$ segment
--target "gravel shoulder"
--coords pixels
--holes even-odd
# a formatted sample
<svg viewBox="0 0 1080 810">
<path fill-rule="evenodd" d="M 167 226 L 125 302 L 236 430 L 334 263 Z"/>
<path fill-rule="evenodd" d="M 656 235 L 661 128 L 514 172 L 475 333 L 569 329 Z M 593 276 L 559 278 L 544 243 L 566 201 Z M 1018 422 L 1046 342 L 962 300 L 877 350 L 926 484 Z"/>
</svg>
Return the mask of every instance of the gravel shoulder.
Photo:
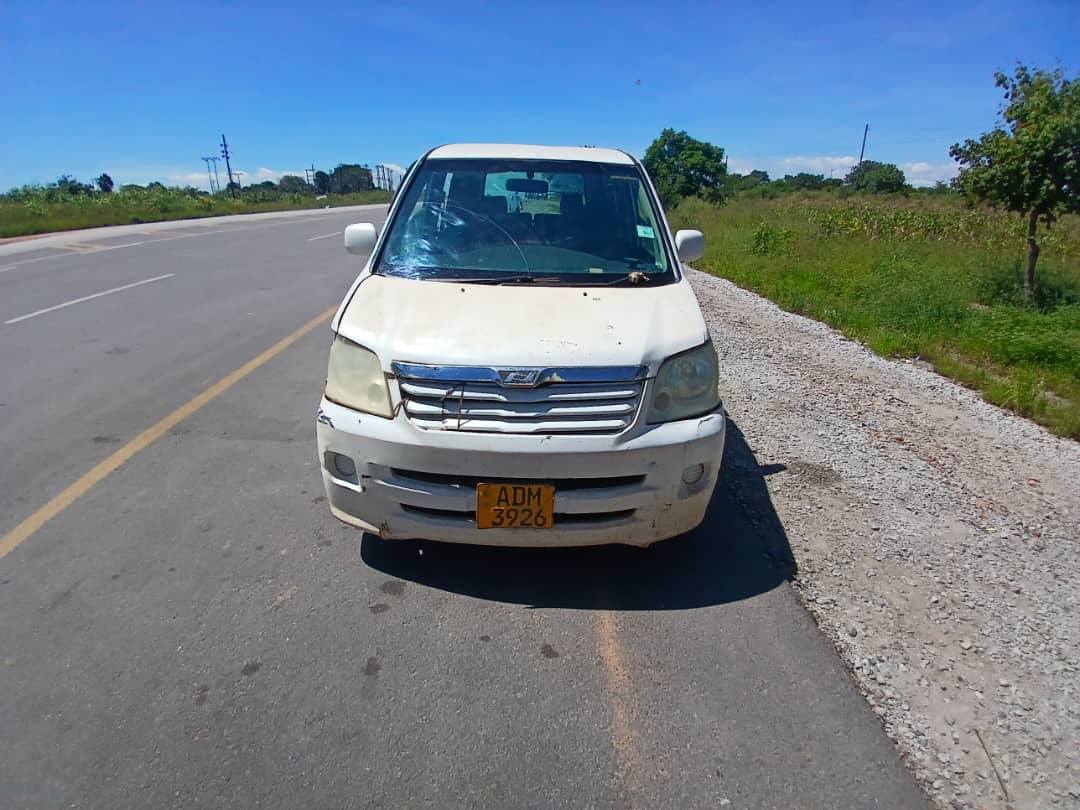
<svg viewBox="0 0 1080 810">
<path fill-rule="evenodd" d="M 720 354 L 725 405 L 755 454 L 797 563 L 796 590 L 850 668 L 857 683 L 913 771 L 940 807 L 1007 808 L 1080 807 L 1080 656 L 1077 607 L 1080 596 L 1080 444 L 1057 438 L 1034 424 L 982 401 L 976 394 L 916 363 L 883 359 L 818 322 L 788 312 L 724 280 L 692 270 L 691 278 Z"/>
</svg>

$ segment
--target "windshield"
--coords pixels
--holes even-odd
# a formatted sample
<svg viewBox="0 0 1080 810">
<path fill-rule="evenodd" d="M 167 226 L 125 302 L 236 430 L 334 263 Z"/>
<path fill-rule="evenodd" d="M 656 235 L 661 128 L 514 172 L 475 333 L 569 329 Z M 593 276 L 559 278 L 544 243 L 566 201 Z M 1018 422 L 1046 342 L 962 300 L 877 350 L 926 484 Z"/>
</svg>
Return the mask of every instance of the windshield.
<svg viewBox="0 0 1080 810">
<path fill-rule="evenodd" d="M 674 280 L 658 216 L 637 166 L 563 161 L 463 159 L 433 159 L 424 162 L 410 185 L 392 224 L 375 273 L 460 281 L 519 283 L 538 282 L 597 284 L 667 283 Z"/>
</svg>

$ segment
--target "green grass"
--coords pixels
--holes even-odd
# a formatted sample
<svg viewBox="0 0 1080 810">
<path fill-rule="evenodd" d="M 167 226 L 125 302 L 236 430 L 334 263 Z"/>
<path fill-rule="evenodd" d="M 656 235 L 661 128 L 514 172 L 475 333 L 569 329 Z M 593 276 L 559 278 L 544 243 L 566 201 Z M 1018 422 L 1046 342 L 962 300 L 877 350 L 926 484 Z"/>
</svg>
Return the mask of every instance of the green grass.
<svg viewBox="0 0 1080 810">
<path fill-rule="evenodd" d="M 234 200 L 227 196 L 212 196 L 171 189 L 138 189 L 111 193 L 78 196 L 56 195 L 51 199 L 40 193 L 22 196 L 0 196 L 0 238 L 112 225 L 131 224 L 245 213 L 306 209 L 386 202 L 391 199 L 388 192 L 378 190 L 316 199 L 314 195 L 249 192 L 245 189 L 240 198 Z"/>
<path fill-rule="evenodd" d="M 721 207 L 686 199 L 671 213 L 674 227 L 699 227 L 707 235 L 707 252 L 699 267 L 768 297 L 784 308 L 825 322 L 887 357 L 920 357 L 932 363 L 938 371 L 980 391 L 987 400 L 1031 418 L 1059 434 L 1080 440 L 1080 219 L 1068 218 L 1057 224 L 1044 243 L 1037 270 L 1039 290 L 1034 303 L 1025 302 L 1022 295 L 1023 233 L 1019 217 L 983 210 L 970 210 L 954 199 L 860 198 L 840 199 L 821 193 L 767 200 L 742 198 Z"/>
</svg>

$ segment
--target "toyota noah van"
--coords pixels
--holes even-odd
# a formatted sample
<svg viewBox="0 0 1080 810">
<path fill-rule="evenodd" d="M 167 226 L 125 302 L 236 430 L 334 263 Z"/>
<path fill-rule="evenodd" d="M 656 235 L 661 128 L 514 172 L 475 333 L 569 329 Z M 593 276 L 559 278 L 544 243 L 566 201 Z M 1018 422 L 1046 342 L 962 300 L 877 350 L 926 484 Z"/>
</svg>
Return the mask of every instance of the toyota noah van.
<svg viewBox="0 0 1080 810">
<path fill-rule="evenodd" d="M 335 315 L 325 390 L 317 417 L 318 452 L 328 501 L 334 516 L 378 537 L 511 546 L 574 546 L 615 543 L 645 546 L 699 526 L 716 483 L 723 453 L 726 420 L 718 389 L 718 357 L 682 264 L 701 257 L 705 243 L 699 231 L 671 232 L 643 165 L 623 151 L 602 148 L 463 144 L 437 147 L 412 165 L 381 229 L 370 223 L 351 224 L 345 231 L 345 248 L 368 259 Z"/>
</svg>

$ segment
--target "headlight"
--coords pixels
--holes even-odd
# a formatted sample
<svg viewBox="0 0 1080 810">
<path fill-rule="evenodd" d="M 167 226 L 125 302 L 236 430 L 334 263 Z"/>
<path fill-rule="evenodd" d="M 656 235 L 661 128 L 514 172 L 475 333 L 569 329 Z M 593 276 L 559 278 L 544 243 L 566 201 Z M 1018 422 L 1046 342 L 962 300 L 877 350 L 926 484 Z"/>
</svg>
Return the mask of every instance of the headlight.
<svg viewBox="0 0 1080 810">
<path fill-rule="evenodd" d="M 653 386 L 652 400 L 646 422 L 653 424 L 688 418 L 710 412 L 720 404 L 718 389 L 718 359 L 712 342 L 708 341 L 704 345 L 670 357 L 662 363 Z"/>
<path fill-rule="evenodd" d="M 388 386 L 377 356 L 372 352 L 338 335 L 332 341 L 329 361 L 325 394 L 328 399 L 346 407 L 387 418 L 392 417 Z"/>
</svg>

